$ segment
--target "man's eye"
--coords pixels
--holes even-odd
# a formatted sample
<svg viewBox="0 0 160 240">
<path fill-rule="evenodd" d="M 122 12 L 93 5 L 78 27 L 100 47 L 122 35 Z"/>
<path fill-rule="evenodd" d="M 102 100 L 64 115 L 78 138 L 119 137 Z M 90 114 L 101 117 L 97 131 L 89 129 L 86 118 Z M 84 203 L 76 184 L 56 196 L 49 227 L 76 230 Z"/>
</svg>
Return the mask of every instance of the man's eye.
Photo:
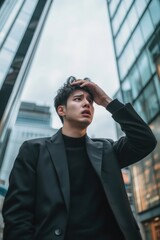
<svg viewBox="0 0 160 240">
<path fill-rule="evenodd" d="M 90 99 L 87 101 L 91 104 L 94 102 L 92 101 L 94 100 Z"/>
<path fill-rule="evenodd" d="M 73 100 L 78 101 L 82 100 L 80 99 L 82 98 L 76 98 Z"/>
</svg>

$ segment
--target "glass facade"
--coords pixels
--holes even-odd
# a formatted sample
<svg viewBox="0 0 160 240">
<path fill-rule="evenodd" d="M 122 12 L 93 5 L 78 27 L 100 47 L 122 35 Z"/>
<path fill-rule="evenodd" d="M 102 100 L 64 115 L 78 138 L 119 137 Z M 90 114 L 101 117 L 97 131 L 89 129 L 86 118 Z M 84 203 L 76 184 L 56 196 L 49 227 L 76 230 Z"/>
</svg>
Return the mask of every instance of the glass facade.
<svg viewBox="0 0 160 240">
<path fill-rule="evenodd" d="M 25 82 L 26 77 L 30 67 L 35 51 L 37 45 L 39 41 L 40 35 L 50 8 L 52 0 L 43 1 L 37 0 L 5 0 L 3 4 L 0 9 L 0 167 L 2 162 L 4 149 L 5 147 L 4 143 L 7 135 L 8 129 L 11 127 L 13 119 L 17 119 L 15 115 L 18 113 L 19 102 L 19 98 Z"/>
<path fill-rule="evenodd" d="M 135 109 L 140 115 L 151 127 L 157 139 L 158 144 L 155 150 L 144 159 L 131 167 L 132 177 L 136 208 L 145 233 L 145 240 L 160 240 L 160 126 L 160 46 L 160 0 L 130 0 L 116 1 L 112 0 L 110 1 L 106 1 L 107 3 L 110 20 L 114 46 L 120 85 L 120 90 L 124 102 L 131 102 Z"/>
</svg>

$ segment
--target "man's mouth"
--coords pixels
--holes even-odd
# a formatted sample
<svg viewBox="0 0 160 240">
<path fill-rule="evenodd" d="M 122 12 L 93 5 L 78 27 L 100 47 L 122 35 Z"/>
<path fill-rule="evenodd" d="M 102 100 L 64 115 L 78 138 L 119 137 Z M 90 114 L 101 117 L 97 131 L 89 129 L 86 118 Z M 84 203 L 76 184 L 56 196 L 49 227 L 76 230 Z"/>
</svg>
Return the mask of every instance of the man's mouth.
<svg viewBox="0 0 160 240">
<path fill-rule="evenodd" d="M 89 110 L 85 110 L 81 113 L 84 115 L 91 115 L 91 112 Z"/>
</svg>

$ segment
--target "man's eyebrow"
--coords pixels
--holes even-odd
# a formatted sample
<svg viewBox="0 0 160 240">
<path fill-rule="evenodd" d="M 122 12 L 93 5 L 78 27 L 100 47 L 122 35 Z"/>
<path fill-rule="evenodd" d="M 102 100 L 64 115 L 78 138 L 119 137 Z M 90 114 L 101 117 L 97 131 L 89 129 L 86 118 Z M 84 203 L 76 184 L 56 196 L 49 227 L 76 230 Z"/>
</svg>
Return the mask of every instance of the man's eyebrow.
<svg viewBox="0 0 160 240">
<path fill-rule="evenodd" d="M 84 96 L 83 92 L 82 94 L 78 94 L 72 96 L 74 97 L 80 97 Z"/>
</svg>

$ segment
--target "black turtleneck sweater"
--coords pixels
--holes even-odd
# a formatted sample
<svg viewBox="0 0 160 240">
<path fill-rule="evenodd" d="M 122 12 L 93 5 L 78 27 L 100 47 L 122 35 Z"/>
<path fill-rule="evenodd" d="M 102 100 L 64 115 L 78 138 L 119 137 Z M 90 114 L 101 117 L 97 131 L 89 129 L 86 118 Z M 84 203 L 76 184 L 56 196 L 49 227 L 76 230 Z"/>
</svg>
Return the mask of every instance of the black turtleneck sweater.
<svg viewBox="0 0 160 240">
<path fill-rule="evenodd" d="M 109 205 L 106 197 L 101 183 L 95 171 L 92 166 L 87 154 L 85 144 L 85 136 L 80 138 L 73 138 L 63 135 L 66 150 L 68 165 L 70 180 L 70 211 L 69 215 L 68 224 L 65 240 L 124 240 Z"/>
</svg>

